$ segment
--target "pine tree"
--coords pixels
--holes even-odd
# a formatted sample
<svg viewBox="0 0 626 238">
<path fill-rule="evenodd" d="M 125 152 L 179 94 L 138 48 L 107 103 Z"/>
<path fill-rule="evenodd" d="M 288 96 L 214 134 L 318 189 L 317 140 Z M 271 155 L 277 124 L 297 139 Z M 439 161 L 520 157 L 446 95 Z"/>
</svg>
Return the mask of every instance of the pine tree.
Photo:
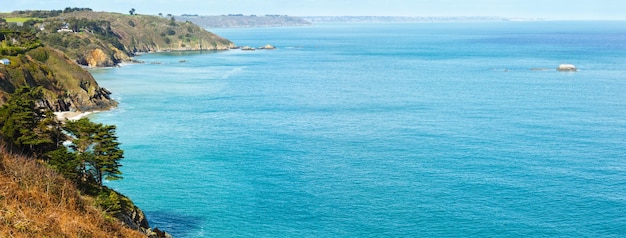
<svg viewBox="0 0 626 238">
<path fill-rule="evenodd" d="M 65 177 L 73 181 L 77 181 L 80 177 L 79 176 L 80 161 L 77 158 L 75 153 L 71 153 L 66 147 L 59 147 L 59 148 L 46 154 L 48 157 L 48 164 L 57 171 Z"/>
<path fill-rule="evenodd" d="M 116 126 L 106 125 L 91 122 L 87 117 L 79 120 L 66 122 L 65 128 L 72 138 L 72 144 L 69 146 L 77 153 L 77 157 L 80 162 L 79 172 L 83 177 L 83 181 L 90 179 L 94 180 L 96 184 L 102 186 L 103 179 L 112 180 L 122 179 L 119 167 L 121 167 L 120 161 L 123 157 L 123 151 L 119 147 L 119 143 L 115 134 Z"/>
<path fill-rule="evenodd" d="M 76 157 L 79 162 L 79 168 L 78 170 L 80 178 L 83 182 L 87 182 L 91 177 L 88 172 L 88 163 L 93 160 L 93 152 L 89 150 L 92 148 L 94 142 L 93 138 L 94 138 L 96 132 L 94 123 L 90 122 L 87 118 L 83 118 L 78 120 L 72 121 L 67 121 L 64 127 L 65 131 L 70 135 L 72 144 L 69 147 L 76 153 Z"/>
<path fill-rule="evenodd" d="M 43 94 L 41 88 L 20 87 L 16 90 L 5 104 L 0 109 L 0 132 L 4 141 L 12 152 L 34 155 L 41 155 L 57 148 L 60 134 L 60 130 L 58 122 L 55 118 L 53 113 L 39 105 L 43 105 Z"/>
<path fill-rule="evenodd" d="M 115 134 L 116 127 L 112 125 L 101 125 L 100 123 L 95 139 L 96 143 L 94 147 L 95 160 L 93 164 L 98 173 L 97 174 L 96 180 L 101 186 L 103 178 L 107 180 L 117 180 L 122 178 L 120 169 L 121 165 L 119 162 L 123 157 L 123 151 L 119 147 L 120 143 L 117 141 L 117 137 Z"/>
</svg>

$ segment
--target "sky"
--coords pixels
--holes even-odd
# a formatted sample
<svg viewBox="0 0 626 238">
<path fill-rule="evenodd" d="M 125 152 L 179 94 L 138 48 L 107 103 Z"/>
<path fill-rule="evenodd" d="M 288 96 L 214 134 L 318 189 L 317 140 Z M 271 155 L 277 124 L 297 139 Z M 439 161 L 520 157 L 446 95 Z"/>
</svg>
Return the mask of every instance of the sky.
<svg viewBox="0 0 626 238">
<path fill-rule="evenodd" d="M 91 8 L 95 11 L 108 11 L 126 13 L 132 8 L 136 9 L 136 13 L 155 15 L 159 13 L 176 15 L 187 14 L 212 15 L 237 14 L 254 15 L 276 14 L 295 16 L 437 16 L 445 17 L 450 16 L 485 16 L 519 18 L 540 18 L 560 20 L 626 20 L 626 1 L 622 0 L 92 0 L 88 1 L 82 0 L 0 0 L 0 12 L 10 12 L 14 10 L 58 10 L 67 7 L 86 7 Z"/>
</svg>

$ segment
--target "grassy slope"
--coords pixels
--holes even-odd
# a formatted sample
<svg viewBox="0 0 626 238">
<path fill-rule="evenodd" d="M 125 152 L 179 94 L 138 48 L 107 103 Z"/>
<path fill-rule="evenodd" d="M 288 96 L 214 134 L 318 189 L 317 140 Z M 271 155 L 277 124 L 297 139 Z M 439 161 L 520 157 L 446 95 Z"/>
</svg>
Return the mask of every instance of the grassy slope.
<svg viewBox="0 0 626 238">
<path fill-rule="evenodd" d="M 145 237 L 145 235 L 125 227 L 118 221 L 107 217 L 103 211 L 93 205 L 93 198 L 81 196 L 73 184 L 52 171 L 44 167 L 34 160 L 8 154 L 0 148 L 0 237 Z"/>
<path fill-rule="evenodd" d="M 108 96 L 99 86 L 91 74 L 68 58 L 60 51 L 47 47 L 40 47 L 26 53 L 25 55 L 11 56 L 6 57 L 11 60 L 11 65 L 0 65 L 0 105 L 5 101 L 9 94 L 14 92 L 15 89 L 21 86 L 43 86 L 46 99 L 51 109 L 56 111 L 69 110 L 77 110 L 82 111 L 102 109 L 106 109 L 115 106 L 116 102 L 107 98 Z"/>
<path fill-rule="evenodd" d="M 9 18 L 5 18 L 6 21 L 10 23 L 14 22 L 17 23 L 21 23 L 25 22 L 29 20 L 42 20 L 42 18 L 38 18 L 24 17 L 11 17 Z"/>
<path fill-rule="evenodd" d="M 168 18 L 146 15 L 129 15 L 116 13 L 98 12 L 90 12 L 84 11 L 64 14 L 60 17 L 68 18 L 71 17 L 80 18 L 84 18 L 92 20 L 106 20 L 111 22 L 111 27 L 116 34 L 120 37 L 120 41 L 126 48 L 126 52 L 131 52 L 136 49 L 139 52 L 143 52 L 173 50 L 224 50 L 234 47 L 234 44 L 228 40 L 205 30 L 198 26 L 190 22 L 178 22 L 173 26 Z M 171 29 L 175 34 L 169 34 Z M 166 39 L 169 38 L 169 44 Z"/>
</svg>

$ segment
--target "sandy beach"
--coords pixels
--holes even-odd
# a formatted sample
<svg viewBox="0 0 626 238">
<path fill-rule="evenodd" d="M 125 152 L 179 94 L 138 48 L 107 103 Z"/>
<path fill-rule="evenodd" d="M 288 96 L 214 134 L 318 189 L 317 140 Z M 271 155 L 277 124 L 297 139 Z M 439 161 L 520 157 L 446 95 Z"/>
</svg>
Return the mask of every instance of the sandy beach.
<svg viewBox="0 0 626 238">
<path fill-rule="evenodd" d="M 74 111 L 64 111 L 62 112 L 54 112 L 54 113 L 59 121 L 72 120 L 78 120 L 82 118 L 86 117 L 91 114 L 97 112 L 97 111 L 84 112 Z"/>
</svg>

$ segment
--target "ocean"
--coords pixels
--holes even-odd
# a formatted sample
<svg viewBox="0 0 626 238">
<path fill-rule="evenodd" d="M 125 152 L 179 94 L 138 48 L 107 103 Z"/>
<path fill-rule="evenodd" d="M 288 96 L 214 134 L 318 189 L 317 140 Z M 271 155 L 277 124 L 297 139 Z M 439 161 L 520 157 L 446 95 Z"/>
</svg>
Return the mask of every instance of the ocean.
<svg viewBox="0 0 626 238">
<path fill-rule="evenodd" d="M 123 180 L 105 183 L 130 197 L 146 214 L 151 224 L 178 237 L 621 237 L 626 236 L 626 24 L 622 22 L 540 22 L 378 23 L 324 24 L 302 27 L 235 29 L 208 29 L 242 46 L 275 45 L 277 50 L 156 53 L 137 57 L 145 64 L 132 64 L 117 68 L 91 70 L 100 85 L 109 89 L 120 103 L 117 109 L 92 115 L 93 120 L 115 126 L 126 157 L 122 162 Z M 575 64 L 579 72 L 560 72 L 555 69 L 562 63 Z"/>
</svg>

